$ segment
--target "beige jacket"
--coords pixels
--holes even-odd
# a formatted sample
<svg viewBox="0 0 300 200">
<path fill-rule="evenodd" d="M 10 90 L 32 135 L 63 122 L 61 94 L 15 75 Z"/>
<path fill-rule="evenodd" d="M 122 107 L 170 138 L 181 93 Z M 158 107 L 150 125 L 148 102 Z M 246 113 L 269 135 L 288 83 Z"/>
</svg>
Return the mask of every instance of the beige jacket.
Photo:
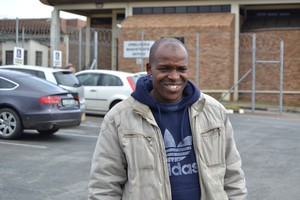
<svg viewBox="0 0 300 200">
<path fill-rule="evenodd" d="M 163 138 L 159 128 L 148 106 L 142 104 L 131 97 L 129 98 L 118 104 L 105 116 L 103 121 L 93 157 L 91 171 L 91 177 L 89 187 L 89 200 L 172 200 L 165 149 Z M 235 144 L 233 130 L 226 111 L 222 105 L 212 98 L 202 93 L 200 99 L 192 105 L 189 109 L 190 120 L 197 163 L 201 190 L 201 200 L 241 200 L 246 199 L 247 191 L 245 184 L 244 174 L 241 168 L 241 160 Z"/>
</svg>

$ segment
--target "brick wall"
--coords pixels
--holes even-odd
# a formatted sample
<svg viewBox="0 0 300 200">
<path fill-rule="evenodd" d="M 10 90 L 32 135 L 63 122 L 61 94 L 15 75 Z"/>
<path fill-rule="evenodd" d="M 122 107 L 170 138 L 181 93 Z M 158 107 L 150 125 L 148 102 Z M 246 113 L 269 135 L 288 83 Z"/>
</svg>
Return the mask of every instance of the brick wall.
<svg viewBox="0 0 300 200">
<path fill-rule="evenodd" d="M 201 46 L 199 49 L 200 60 L 199 58 L 199 87 L 202 89 L 208 89 L 212 90 L 219 89 L 225 89 L 230 88 L 233 83 L 233 47 L 234 17 L 231 13 L 225 13 L 223 14 L 183 14 L 178 17 L 177 15 L 146 16 L 142 15 L 137 18 L 125 22 L 119 36 L 118 69 L 123 71 L 134 72 L 140 71 L 141 67 L 140 65 L 136 64 L 136 58 L 123 58 L 123 42 L 131 40 L 141 40 L 141 31 L 144 30 L 144 40 L 156 40 L 162 37 L 170 36 L 173 37 L 181 37 L 184 39 L 184 43 L 189 53 L 190 65 L 190 79 L 196 84 L 196 47 L 197 39 L 196 34 L 199 33 L 199 43 Z M 144 61 L 144 66 L 148 61 L 147 57 Z M 197 18 L 198 22 L 194 19 Z"/>
<path fill-rule="evenodd" d="M 136 58 L 123 58 L 123 42 L 131 40 L 141 40 L 141 31 L 144 30 L 144 40 L 156 40 L 164 36 L 183 37 L 185 45 L 189 51 L 191 71 L 190 72 L 190 79 L 196 84 L 196 33 L 199 33 L 199 68 L 198 81 L 200 90 L 228 90 L 234 83 L 234 42 L 234 15 L 230 13 L 223 13 L 219 14 L 191 14 L 154 16 L 146 15 L 137 16 L 134 18 L 128 18 L 123 22 L 119 37 L 118 66 L 118 70 L 132 72 L 140 72 L 141 66 L 136 63 Z M 284 40 L 284 78 L 283 91 L 300 91 L 300 43 L 299 39 L 300 34 L 300 30 L 282 30 L 278 31 L 262 31 L 255 34 L 276 35 Z M 256 73 L 256 89 L 259 90 L 275 91 L 275 94 L 266 93 L 266 94 L 256 94 L 256 100 L 264 102 L 278 103 L 279 99 L 279 64 L 257 64 Z M 252 66 L 251 40 L 246 45 L 250 51 L 244 51 L 240 49 L 239 78 L 243 76 Z M 282 102 L 286 105 L 300 105 L 300 94 L 292 94 L 284 93 Z M 257 54 L 257 60 L 280 60 L 280 54 L 270 52 L 272 49 L 266 53 L 262 51 Z M 252 77 L 251 74 L 243 80 L 239 86 L 239 90 L 251 90 L 252 84 Z M 251 94 L 247 93 L 239 93 L 239 99 L 251 101 Z M 211 95 L 218 99 L 221 97 L 221 93 L 212 92 Z M 261 40 L 257 45 L 270 45 Z M 144 66 L 149 61 L 144 58 Z M 277 49 L 279 53 L 279 46 L 278 45 Z"/>
</svg>

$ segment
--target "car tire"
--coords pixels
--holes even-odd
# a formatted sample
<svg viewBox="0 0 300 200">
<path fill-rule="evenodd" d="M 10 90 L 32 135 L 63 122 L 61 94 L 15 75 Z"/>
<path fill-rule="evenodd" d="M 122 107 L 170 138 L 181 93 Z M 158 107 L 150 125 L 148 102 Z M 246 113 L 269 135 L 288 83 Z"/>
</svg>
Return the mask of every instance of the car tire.
<svg viewBox="0 0 300 200">
<path fill-rule="evenodd" d="M 121 100 L 117 100 L 113 102 L 112 102 L 110 106 L 110 109 L 120 102 L 121 102 Z"/>
<path fill-rule="evenodd" d="M 52 129 L 48 130 L 37 130 L 40 134 L 51 135 L 57 132 L 59 129 Z"/>
<path fill-rule="evenodd" d="M 23 126 L 20 119 L 19 115 L 12 109 L 8 108 L 4 108 L 0 109 L 0 138 L 5 139 L 15 139 L 19 137 L 23 131 Z"/>
</svg>

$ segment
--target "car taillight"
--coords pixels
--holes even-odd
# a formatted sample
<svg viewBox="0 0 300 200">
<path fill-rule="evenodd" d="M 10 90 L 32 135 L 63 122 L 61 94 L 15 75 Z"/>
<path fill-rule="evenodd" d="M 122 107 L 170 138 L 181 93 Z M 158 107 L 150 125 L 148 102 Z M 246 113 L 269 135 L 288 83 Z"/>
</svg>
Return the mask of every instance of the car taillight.
<svg viewBox="0 0 300 200">
<path fill-rule="evenodd" d="M 74 98 L 79 102 L 80 102 L 80 98 L 81 97 L 77 96 Z"/>
<path fill-rule="evenodd" d="M 42 97 L 39 99 L 39 103 L 42 104 L 56 104 L 60 103 L 61 99 L 59 96 L 44 96 L 46 97 Z"/>
<path fill-rule="evenodd" d="M 132 90 L 134 91 L 135 89 L 135 84 L 133 80 L 129 77 L 127 77 L 127 79 L 130 85 Z"/>
</svg>

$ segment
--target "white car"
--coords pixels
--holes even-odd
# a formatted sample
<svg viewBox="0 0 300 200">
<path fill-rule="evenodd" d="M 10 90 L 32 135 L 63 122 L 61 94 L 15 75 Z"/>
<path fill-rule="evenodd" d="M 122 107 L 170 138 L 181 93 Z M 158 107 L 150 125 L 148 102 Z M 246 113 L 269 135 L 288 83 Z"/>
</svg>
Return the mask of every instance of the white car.
<svg viewBox="0 0 300 200">
<path fill-rule="evenodd" d="M 77 92 L 79 94 L 80 102 L 80 108 L 83 113 L 85 113 L 85 106 L 84 88 L 76 77 L 71 70 L 58 68 L 54 68 L 38 66 L 24 65 L 7 65 L 3 66 L 0 66 L 0 69 L 8 69 L 27 73 L 46 80 L 55 84 L 65 89 L 66 90 L 73 92 Z"/>
<path fill-rule="evenodd" d="M 85 91 L 86 107 L 86 113 L 93 114 L 105 114 L 116 104 L 130 96 L 135 89 L 136 82 L 139 76 L 132 73 L 124 72 L 120 71 L 106 70 L 101 70 L 86 70 L 75 73 L 76 76 L 84 87 Z"/>
</svg>

